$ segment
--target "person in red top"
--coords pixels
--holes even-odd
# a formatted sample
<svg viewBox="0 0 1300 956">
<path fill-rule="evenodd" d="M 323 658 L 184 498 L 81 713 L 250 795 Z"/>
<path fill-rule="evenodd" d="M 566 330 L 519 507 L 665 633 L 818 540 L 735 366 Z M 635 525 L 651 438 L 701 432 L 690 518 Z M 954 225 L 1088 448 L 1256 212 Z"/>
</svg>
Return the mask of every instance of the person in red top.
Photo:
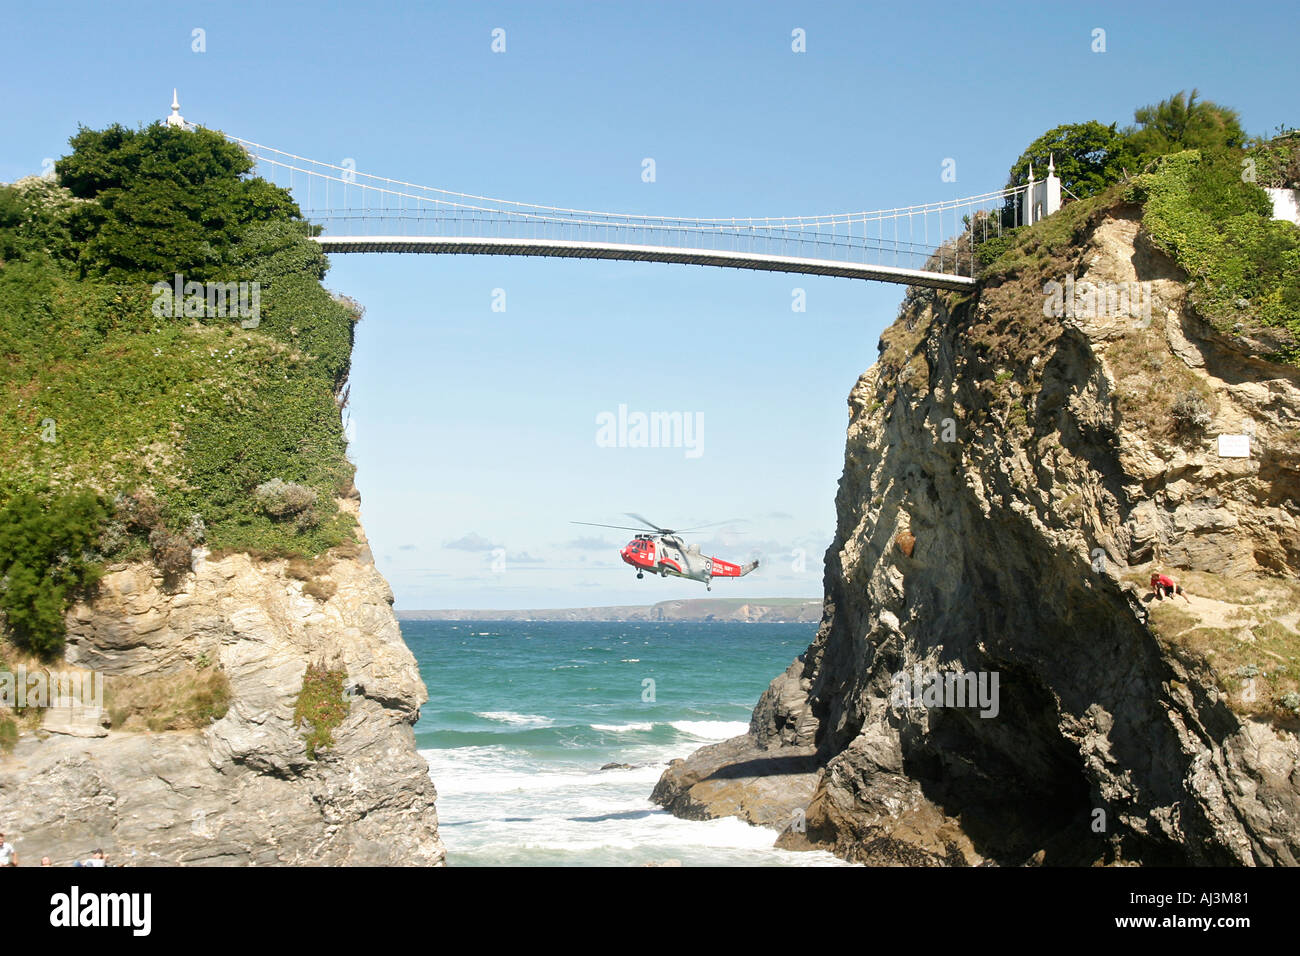
<svg viewBox="0 0 1300 956">
<path fill-rule="evenodd" d="M 1150 582 L 1157 598 L 1161 600 L 1166 596 L 1172 598 L 1176 594 L 1184 597 L 1189 604 L 1190 600 L 1175 580 L 1165 575 L 1153 572 Z"/>
</svg>

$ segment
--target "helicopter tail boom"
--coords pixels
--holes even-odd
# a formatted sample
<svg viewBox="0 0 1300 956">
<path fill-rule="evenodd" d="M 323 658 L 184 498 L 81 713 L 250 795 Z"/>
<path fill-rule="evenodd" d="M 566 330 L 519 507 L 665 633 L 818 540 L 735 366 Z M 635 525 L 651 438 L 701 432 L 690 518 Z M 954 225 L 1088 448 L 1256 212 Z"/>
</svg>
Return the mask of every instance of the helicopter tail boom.
<svg viewBox="0 0 1300 956">
<path fill-rule="evenodd" d="M 712 577 L 742 577 L 757 568 L 759 562 L 755 560 L 742 566 L 716 558 L 712 558 Z"/>
</svg>

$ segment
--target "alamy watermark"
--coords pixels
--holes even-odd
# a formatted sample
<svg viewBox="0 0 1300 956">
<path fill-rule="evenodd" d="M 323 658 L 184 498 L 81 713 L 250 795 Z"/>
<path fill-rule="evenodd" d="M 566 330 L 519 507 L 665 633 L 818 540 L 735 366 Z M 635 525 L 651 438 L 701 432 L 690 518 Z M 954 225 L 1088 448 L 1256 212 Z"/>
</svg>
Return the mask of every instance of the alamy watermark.
<svg viewBox="0 0 1300 956">
<path fill-rule="evenodd" d="M 603 411 L 596 415 L 596 445 L 602 448 L 683 448 L 686 458 L 698 458 L 702 456 L 703 413 L 656 411 L 651 412 L 629 411 L 627 404 L 619 404 L 617 412 Z"/>
<path fill-rule="evenodd" d="M 979 708 L 981 718 L 995 718 L 1000 711 L 999 692 L 999 671 L 985 672 L 925 671 L 918 663 L 911 672 L 899 671 L 892 676 L 891 705 L 901 709 L 916 707 L 928 708 L 937 707 Z"/>
<path fill-rule="evenodd" d="M 151 307 L 152 314 L 159 318 L 182 317 L 241 318 L 240 327 L 247 329 L 257 328 L 260 323 L 260 282 L 210 282 L 185 281 L 182 273 L 176 273 L 171 284 L 161 280 L 153 285 L 154 301 Z"/>
<path fill-rule="evenodd" d="M 1057 318 L 1123 318 L 1142 319 L 1144 326 L 1151 321 L 1152 300 L 1151 283 L 1147 281 L 1132 282 L 1078 281 L 1070 274 L 1063 282 L 1049 281 L 1043 285 L 1043 316 Z"/>
<path fill-rule="evenodd" d="M 79 672 L 53 671 L 43 668 L 28 672 L 25 666 L 21 665 L 12 671 L 0 671 L 0 707 L 13 708 L 35 708 L 39 709 L 84 707 L 103 709 L 104 676 L 97 672 Z"/>
</svg>

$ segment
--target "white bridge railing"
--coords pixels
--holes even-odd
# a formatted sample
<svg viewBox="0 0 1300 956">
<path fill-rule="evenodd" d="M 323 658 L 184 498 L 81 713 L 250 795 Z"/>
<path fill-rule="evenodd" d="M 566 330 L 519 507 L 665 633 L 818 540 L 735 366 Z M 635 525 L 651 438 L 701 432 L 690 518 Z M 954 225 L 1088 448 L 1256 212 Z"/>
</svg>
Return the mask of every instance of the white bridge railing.
<svg viewBox="0 0 1300 956">
<path fill-rule="evenodd" d="M 1016 188 L 922 205 L 863 212 L 791 217 L 741 218 L 681 218 L 600 212 L 497 199 L 419 185 L 360 172 L 347 165 L 320 162 L 230 136 L 254 158 L 257 174 L 290 190 L 304 215 L 330 243 L 376 238 L 445 239 L 501 243 L 518 239 L 533 244 L 523 254 L 555 255 L 547 246 L 586 244 L 611 252 L 648 247 L 682 253 L 671 261 L 690 261 L 693 254 L 721 253 L 743 258 L 744 268 L 770 268 L 763 260 L 796 259 L 827 265 L 864 266 L 949 277 L 973 277 L 976 271 L 970 230 L 984 237 L 1002 230 L 1003 211 Z M 493 251 L 475 247 L 467 251 Z"/>
</svg>

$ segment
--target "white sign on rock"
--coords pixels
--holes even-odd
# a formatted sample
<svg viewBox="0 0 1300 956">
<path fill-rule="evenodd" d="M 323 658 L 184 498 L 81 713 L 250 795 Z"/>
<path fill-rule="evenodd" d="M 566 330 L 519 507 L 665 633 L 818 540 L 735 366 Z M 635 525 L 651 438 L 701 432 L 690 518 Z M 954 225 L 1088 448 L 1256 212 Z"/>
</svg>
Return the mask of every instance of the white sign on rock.
<svg viewBox="0 0 1300 956">
<path fill-rule="evenodd" d="M 1245 434 L 1234 435 L 1230 434 L 1220 434 L 1218 438 L 1218 453 L 1220 457 L 1235 458 L 1250 458 L 1250 436 Z"/>
</svg>

